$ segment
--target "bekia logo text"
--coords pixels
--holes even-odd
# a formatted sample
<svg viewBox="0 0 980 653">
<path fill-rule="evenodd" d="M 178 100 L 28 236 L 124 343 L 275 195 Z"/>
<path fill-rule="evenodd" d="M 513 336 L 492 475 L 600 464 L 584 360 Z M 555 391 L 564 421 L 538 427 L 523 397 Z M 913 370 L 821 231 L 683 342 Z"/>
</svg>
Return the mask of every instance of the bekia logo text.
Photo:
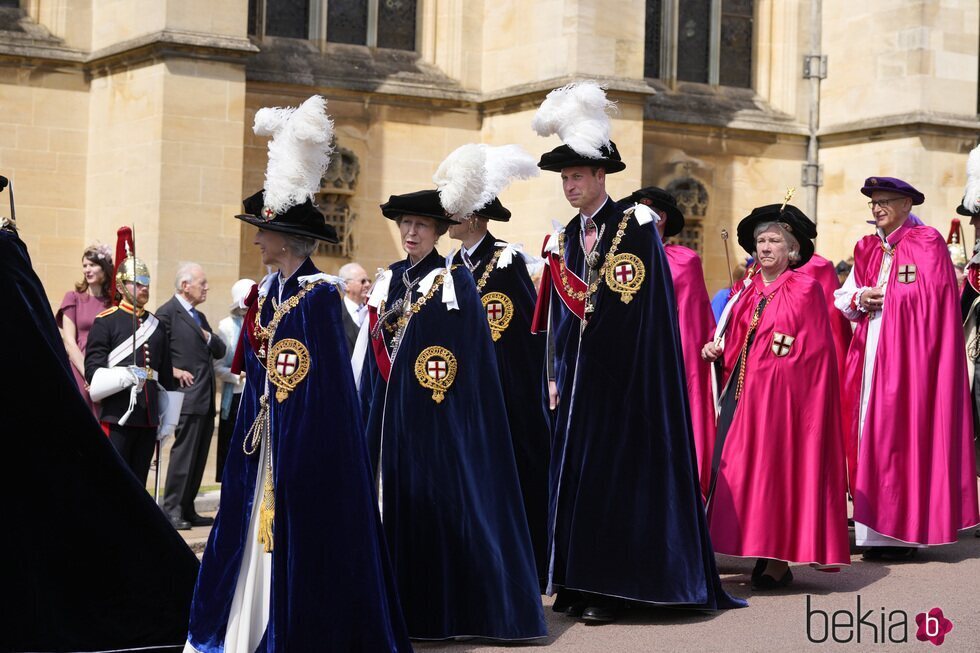
<svg viewBox="0 0 980 653">
<path fill-rule="evenodd" d="M 908 612 L 900 609 L 888 610 L 884 606 L 865 609 L 861 595 L 857 593 L 855 609 L 828 611 L 814 607 L 811 595 L 806 595 L 806 636 L 811 643 L 823 643 L 829 640 L 839 643 L 908 643 L 910 621 Z M 929 642 L 937 646 L 941 645 L 953 628 L 953 624 L 937 606 L 928 611 L 915 614 L 914 621 L 916 626 L 915 639 L 924 642 Z"/>
</svg>

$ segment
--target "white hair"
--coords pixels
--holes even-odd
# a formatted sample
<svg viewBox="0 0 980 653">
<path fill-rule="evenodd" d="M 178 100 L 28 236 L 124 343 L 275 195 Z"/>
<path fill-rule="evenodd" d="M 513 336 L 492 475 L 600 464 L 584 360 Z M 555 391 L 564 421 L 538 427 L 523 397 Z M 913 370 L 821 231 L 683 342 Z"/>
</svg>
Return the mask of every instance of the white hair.
<svg viewBox="0 0 980 653">
<path fill-rule="evenodd" d="M 314 253 L 317 248 L 317 242 L 314 238 L 290 234 L 282 233 L 285 241 L 284 246 L 296 256 L 304 259 L 309 257 Z"/>
<path fill-rule="evenodd" d="M 365 269 L 359 263 L 355 262 L 351 262 L 344 265 L 340 268 L 337 275 L 346 281 L 352 280 L 351 276 L 356 268 Z"/>
<path fill-rule="evenodd" d="M 195 273 L 198 270 L 204 270 L 200 264 L 193 262 L 180 262 L 178 265 L 174 284 L 177 291 L 182 291 L 182 284 L 185 282 L 191 283 L 194 279 Z"/>
</svg>

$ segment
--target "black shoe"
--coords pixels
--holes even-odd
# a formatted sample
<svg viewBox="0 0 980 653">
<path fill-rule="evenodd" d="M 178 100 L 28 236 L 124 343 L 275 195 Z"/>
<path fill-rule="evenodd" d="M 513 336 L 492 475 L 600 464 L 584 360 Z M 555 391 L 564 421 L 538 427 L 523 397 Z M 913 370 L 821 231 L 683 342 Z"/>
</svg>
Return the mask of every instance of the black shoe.
<svg viewBox="0 0 980 653">
<path fill-rule="evenodd" d="M 881 559 L 888 561 L 901 561 L 910 560 L 916 556 L 918 549 L 917 547 L 883 547 L 881 554 Z"/>
<path fill-rule="evenodd" d="M 214 518 L 200 515 L 195 513 L 188 516 L 186 520 L 194 527 L 209 526 L 214 524 Z"/>
<path fill-rule="evenodd" d="M 783 588 L 789 585 L 793 579 L 793 575 L 788 566 L 781 578 L 776 579 L 766 574 L 761 574 L 758 578 L 753 581 L 752 586 L 753 590 L 773 590 Z"/>
<path fill-rule="evenodd" d="M 179 531 L 186 530 L 190 530 L 192 526 L 191 522 L 190 522 L 178 517 L 170 516 L 169 520 L 171 524 L 174 529 Z"/>
<path fill-rule="evenodd" d="M 581 600 L 582 596 L 580 591 L 562 588 L 558 590 L 555 600 L 552 606 L 552 611 L 560 613 L 565 613 L 574 604 Z"/>
<path fill-rule="evenodd" d="M 751 575 L 751 579 L 753 583 L 758 580 L 758 578 L 762 576 L 768 561 L 768 559 L 763 558 L 759 558 L 756 563 L 754 567 Z"/>
<path fill-rule="evenodd" d="M 577 619 L 582 617 L 584 612 L 589 606 L 589 601 L 583 598 L 569 606 L 565 611 L 564 615 Z"/>
<path fill-rule="evenodd" d="M 873 546 L 865 550 L 862 554 L 862 559 L 866 561 L 876 561 L 881 559 L 884 547 Z"/>
<path fill-rule="evenodd" d="M 620 618 L 623 608 L 623 604 L 621 600 L 611 597 L 596 595 L 592 595 L 588 597 L 588 607 L 581 613 L 581 620 L 587 623 L 596 624 L 611 623 L 616 621 Z"/>
</svg>

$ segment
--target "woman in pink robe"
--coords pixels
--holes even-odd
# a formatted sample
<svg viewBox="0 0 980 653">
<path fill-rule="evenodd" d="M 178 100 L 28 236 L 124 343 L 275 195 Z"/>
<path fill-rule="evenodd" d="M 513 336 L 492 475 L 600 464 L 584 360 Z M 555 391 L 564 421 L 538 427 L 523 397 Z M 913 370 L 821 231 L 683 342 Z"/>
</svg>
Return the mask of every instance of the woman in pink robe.
<svg viewBox="0 0 980 653">
<path fill-rule="evenodd" d="M 730 301 L 720 321 L 719 337 L 703 346 L 703 358 L 719 362 L 722 393 L 707 510 L 715 552 L 758 559 L 752 579 L 754 589 L 772 589 L 785 586 L 793 579 L 788 563 L 809 563 L 825 569 L 849 564 L 844 455 L 836 355 L 822 288 L 814 279 L 793 269 L 812 257 L 815 226 L 794 206 L 771 205 L 755 209 L 738 227 L 739 244 L 759 261 L 760 269 Z"/>
<path fill-rule="evenodd" d="M 715 434 L 715 417 L 711 385 L 710 368 L 700 356 L 702 344 L 711 338 L 715 329 L 715 321 L 704 278 L 701 260 L 696 252 L 682 245 L 666 244 L 664 247 L 673 280 L 688 394 L 699 477 L 703 496 L 707 493 Z M 657 187 L 647 187 L 634 192 L 626 201 L 641 203 L 650 207 L 658 216 L 657 229 L 663 240 L 679 234 L 684 226 L 684 217 L 671 194 Z"/>
<path fill-rule="evenodd" d="M 113 270 L 112 256 L 107 245 L 92 245 L 84 250 L 82 260 L 83 279 L 75 285 L 75 289 L 66 293 L 56 314 L 56 318 L 79 391 L 94 415 L 98 414 L 97 408 L 90 398 L 87 385 L 84 379 L 84 360 L 88 334 L 94 320 L 97 315 L 112 305 L 112 299 L 108 296 Z"/>
</svg>

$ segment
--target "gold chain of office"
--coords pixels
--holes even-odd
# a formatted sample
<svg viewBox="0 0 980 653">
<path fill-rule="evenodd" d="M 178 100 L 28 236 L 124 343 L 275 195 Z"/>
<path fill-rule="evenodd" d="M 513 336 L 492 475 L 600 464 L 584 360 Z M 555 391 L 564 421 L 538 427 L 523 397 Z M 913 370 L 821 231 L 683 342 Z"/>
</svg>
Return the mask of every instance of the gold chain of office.
<svg viewBox="0 0 980 653">
<path fill-rule="evenodd" d="M 443 283 L 446 272 L 436 277 L 429 291 L 415 302 L 411 304 L 398 318 L 395 324 L 384 322 L 384 328 L 390 333 L 394 333 L 407 325 L 408 320 L 407 313 L 417 314 L 424 306 L 428 301 L 432 299 Z M 385 310 L 385 302 L 382 301 L 379 307 L 379 314 L 384 314 Z M 450 269 L 455 269 L 455 265 Z"/>
<path fill-rule="evenodd" d="M 615 257 L 629 219 L 633 212 L 625 214 L 619 223 L 609 251 L 607 253 L 596 277 L 584 292 L 574 290 L 570 287 L 567 276 L 564 254 L 565 235 L 563 230 L 558 236 L 558 255 L 560 260 L 559 271 L 560 280 L 566 293 L 576 300 L 586 300 L 597 291 L 600 284 L 604 278 Z"/>
<path fill-rule="evenodd" d="M 484 288 L 492 271 L 496 266 L 496 264 L 504 248 L 498 248 L 494 253 L 476 284 L 478 292 L 482 295 L 483 288 Z"/>
</svg>

